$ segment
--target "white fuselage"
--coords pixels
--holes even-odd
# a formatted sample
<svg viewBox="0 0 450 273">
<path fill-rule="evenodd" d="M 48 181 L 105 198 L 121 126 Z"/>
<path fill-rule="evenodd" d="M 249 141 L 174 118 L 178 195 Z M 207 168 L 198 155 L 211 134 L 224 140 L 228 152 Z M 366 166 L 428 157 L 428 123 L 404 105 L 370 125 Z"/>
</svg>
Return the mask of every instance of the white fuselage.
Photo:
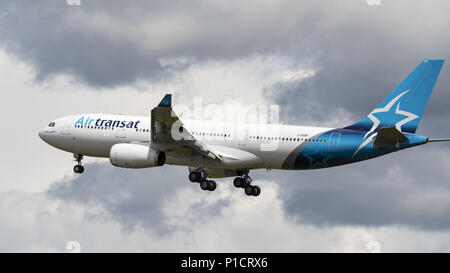
<svg viewBox="0 0 450 273">
<path fill-rule="evenodd" d="M 205 167 L 220 168 L 265 168 L 282 169 L 286 158 L 300 145 L 327 131 L 332 130 L 331 128 L 282 125 L 252 124 L 211 121 L 183 120 L 184 126 L 194 138 L 223 154 L 229 154 L 230 158 L 237 157 L 244 160 L 233 162 L 232 160 L 218 164 L 216 160 L 208 160 L 204 162 Z M 47 143 L 59 149 L 72 153 L 95 157 L 109 157 L 111 148 L 116 143 L 138 143 L 150 145 L 150 117 L 140 116 L 97 114 L 83 114 L 64 117 L 54 121 L 54 126 L 45 128 L 39 132 L 39 136 Z M 175 153 L 168 151 L 167 155 L 166 164 L 190 166 L 194 166 L 193 156 L 188 152 L 184 154 L 179 152 Z M 314 140 L 326 142 L 328 140 Z"/>
</svg>

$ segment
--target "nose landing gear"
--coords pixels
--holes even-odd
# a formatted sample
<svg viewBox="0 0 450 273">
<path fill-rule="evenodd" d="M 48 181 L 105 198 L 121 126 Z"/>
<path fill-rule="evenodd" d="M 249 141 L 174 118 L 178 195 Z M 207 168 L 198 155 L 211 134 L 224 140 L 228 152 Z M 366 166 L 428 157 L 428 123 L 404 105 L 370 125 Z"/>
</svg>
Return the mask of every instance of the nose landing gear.
<svg viewBox="0 0 450 273">
<path fill-rule="evenodd" d="M 83 168 L 82 163 L 83 155 L 79 154 L 74 154 L 73 156 L 75 161 L 77 162 L 77 166 L 76 164 L 73 169 L 75 173 L 79 173 L 80 174 L 84 172 L 84 166 Z"/>
</svg>

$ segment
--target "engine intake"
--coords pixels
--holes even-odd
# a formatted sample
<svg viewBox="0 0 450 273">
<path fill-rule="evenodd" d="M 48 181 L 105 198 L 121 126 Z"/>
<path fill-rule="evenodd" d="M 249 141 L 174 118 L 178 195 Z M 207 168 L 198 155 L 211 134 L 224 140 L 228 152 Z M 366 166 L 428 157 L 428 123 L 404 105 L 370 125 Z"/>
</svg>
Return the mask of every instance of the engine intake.
<svg viewBox="0 0 450 273">
<path fill-rule="evenodd" d="M 118 167 L 129 168 L 142 168 L 162 166 L 164 165 L 166 160 L 166 156 L 164 152 L 158 151 L 143 145 L 137 144 L 124 143 L 120 143 L 112 146 L 110 153 L 110 160 L 111 164 Z"/>
</svg>

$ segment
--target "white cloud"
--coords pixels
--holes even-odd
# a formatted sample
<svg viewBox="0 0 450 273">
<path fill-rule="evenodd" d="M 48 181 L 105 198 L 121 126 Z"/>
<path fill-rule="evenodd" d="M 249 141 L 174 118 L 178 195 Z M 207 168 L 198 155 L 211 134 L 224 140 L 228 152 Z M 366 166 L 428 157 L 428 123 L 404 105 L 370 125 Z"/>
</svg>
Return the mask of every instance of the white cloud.
<svg viewBox="0 0 450 273">
<path fill-rule="evenodd" d="M 178 252 L 182 251 L 223 252 L 235 251 L 252 252 L 296 252 L 300 251 L 327 252 L 367 252 L 367 244 L 374 240 L 380 243 L 382 252 L 413 251 L 447 251 L 450 247 L 450 232 L 442 231 L 433 233 L 396 226 L 373 228 L 350 226 L 321 227 L 295 222 L 286 217 L 282 207 L 282 201 L 277 184 L 271 181 L 261 181 L 265 185 L 263 194 L 257 199 L 236 193 L 230 184 L 219 184 L 218 192 L 206 193 L 197 189 L 187 188 L 174 191 L 174 195 L 165 203 L 163 210 L 168 228 L 173 228 L 173 232 L 161 236 L 139 227 L 125 233 L 118 223 L 107 217 L 92 217 L 94 211 L 107 215 L 102 207 L 50 198 L 44 193 L 29 193 L 22 191 L 8 191 L 0 194 L 0 251 L 47 251 L 64 252 L 68 241 L 80 241 L 82 251 L 137 251 Z M 224 202 L 216 213 L 209 211 L 220 202 Z"/>
</svg>

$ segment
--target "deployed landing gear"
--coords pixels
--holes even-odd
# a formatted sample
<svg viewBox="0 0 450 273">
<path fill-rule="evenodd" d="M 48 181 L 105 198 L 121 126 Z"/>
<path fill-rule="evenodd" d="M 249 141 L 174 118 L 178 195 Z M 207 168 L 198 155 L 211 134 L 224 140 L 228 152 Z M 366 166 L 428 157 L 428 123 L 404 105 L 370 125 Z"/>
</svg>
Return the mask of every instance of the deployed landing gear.
<svg viewBox="0 0 450 273">
<path fill-rule="evenodd" d="M 247 186 L 245 189 L 245 194 L 249 196 L 258 196 L 261 192 L 261 190 L 259 186 Z"/>
<path fill-rule="evenodd" d="M 75 165 L 73 169 L 75 173 L 80 173 L 80 174 L 84 172 L 84 167 L 81 165 Z"/>
<path fill-rule="evenodd" d="M 233 182 L 233 185 L 237 188 L 244 188 L 250 185 L 250 181 L 246 179 L 243 177 L 236 177 Z"/>
<path fill-rule="evenodd" d="M 81 162 L 83 158 L 83 155 L 79 154 L 74 154 L 75 161 L 77 161 L 77 165 L 75 165 L 73 169 L 75 173 L 79 173 L 80 174 L 84 172 L 84 167 L 83 167 Z"/>
<path fill-rule="evenodd" d="M 215 190 L 217 186 L 215 181 L 211 180 L 205 180 L 201 182 L 200 181 L 200 186 L 202 190 L 214 191 Z"/>
<path fill-rule="evenodd" d="M 199 183 L 202 190 L 213 191 L 216 189 L 217 185 L 215 181 L 207 179 L 207 174 L 202 168 L 198 169 L 189 173 L 189 180 L 194 183 L 196 182 Z"/>
<path fill-rule="evenodd" d="M 201 182 L 201 181 L 206 179 L 206 174 L 205 172 L 197 171 L 193 171 L 195 172 L 190 172 L 189 176 L 189 180 L 192 182 Z"/>
<path fill-rule="evenodd" d="M 253 186 L 251 185 L 252 179 L 248 176 L 249 171 L 244 169 L 242 177 L 236 177 L 233 182 L 234 186 L 237 188 L 244 188 L 244 191 L 246 195 L 251 196 L 259 196 L 261 192 L 261 188 L 258 186 Z"/>
<path fill-rule="evenodd" d="M 251 185 L 252 181 L 251 177 L 249 175 L 249 170 L 238 170 L 237 173 L 238 177 L 235 177 L 233 183 L 235 187 L 239 188 L 243 188 L 246 195 L 251 196 L 259 196 L 261 192 L 261 188 L 255 185 Z M 202 190 L 209 191 L 213 191 L 216 189 L 217 185 L 215 181 L 207 179 L 207 174 L 204 168 L 190 168 L 189 180 L 194 183 L 199 183 Z"/>
</svg>

